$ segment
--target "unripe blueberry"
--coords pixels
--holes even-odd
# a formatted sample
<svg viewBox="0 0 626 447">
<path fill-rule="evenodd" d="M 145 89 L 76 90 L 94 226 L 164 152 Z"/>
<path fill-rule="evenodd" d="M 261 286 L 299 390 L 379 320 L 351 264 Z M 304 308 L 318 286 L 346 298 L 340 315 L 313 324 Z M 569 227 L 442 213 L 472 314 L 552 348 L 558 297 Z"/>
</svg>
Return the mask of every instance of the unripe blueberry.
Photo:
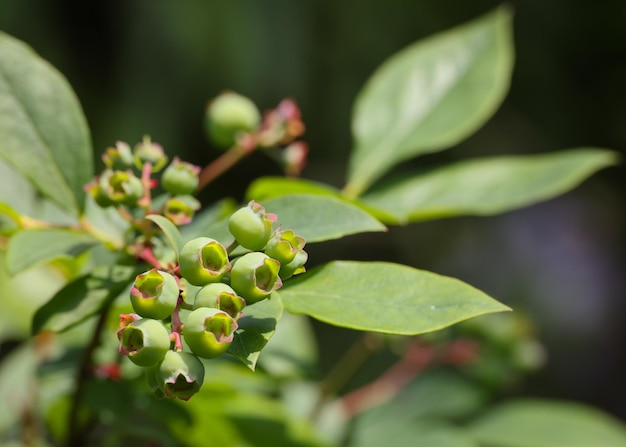
<svg viewBox="0 0 626 447">
<path fill-rule="evenodd" d="M 133 153 L 135 166 L 141 170 L 146 163 L 150 163 L 152 167 L 152 172 L 159 172 L 167 164 L 168 158 L 161 145 L 152 142 L 150 136 L 144 136 L 142 142 L 135 145 Z"/>
<path fill-rule="evenodd" d="M 188 195 L 193 193 L 196 189 L 198 185 L 198 176 L 201 168 L 190 163 L 181 161 L 178 157 L 175 157 L 168 167 L 164 171 L 161 178 L 161 186 L 168 192 L 175 195 Z"/>
<path fill-rule="evenodd" d="M 233 266 L 231 273 L 231 286 L 240 296 L 244 297 L 248 304 L 254 303 L 268 297 L 272 292 L 282 286 L 282 282 L 279 276 L 280 264 L 277 260 L 273 259 L 261 252 L 252 252 L 244 255 L 237 259 Z"/>
<path fill-rule="evenodd" d="M 266 245 L 272 234 L 272 225 L 276 218 L 276 214 L 266 213 L 264 208 L 259 204 L 252 200 L 247 206 L 241 208 L 231 215 L 229 219 L 228 226 L 230 232 L 241 246 L 250 250 L 261 250 Z"/>
<path fill-rule="evenodd" d="M 174 277 L 170 274 L 156 269 L 153 269 L 137 276 L 133 285 L 130 291 L 130 298 L 132 306 L 136 313 L 145 318 L 164 319 L 171 315 L 177 305 L 179 294 L 179 287 Z"/>
<path fill-rule="evenodd" d="M 115 147 L 108 147 L 102 157 L 105 166 L 113 170 L 123 171 L 131 169 L 133 166 L 133 156 L 129 145 L 124 142 L 118 141 Z"/>
<path fill-rule="evenodd" d="M 192 196 L 188 195 L 183 196 L 177 196 L 168 199 L 164 205 L 163 210 L 163 214 L 176 225 L 184 225 L 191 222 L 195 213 L 200 207 L 200 202 Z"/>
<path fill-rule="evenodd" d="M 95 178 L 93 182 L 85 186 L 85 191 L 90 194 L 98 206 L 105 208 L 115 205 L 115 203 L 108 195 L 106 190 L 101 187 L 101 183 L 99 178 Z"/>
<path fill-rule="evenodd" d="M 132 322 L 119 330 L 117 334 L 120 344 L 119 350 L 121 354 L 126 355 L 134 363 L 140 366 L 152 366 L 157 364 L 162 361 L 166 353 L 170 347 L 170 342 L 169 333 L 163 324 L 159 321 L 151 319 L 141 319 Z"/>
<path fill-rule="evenodd" d="M 112 203 L 130 206 L 134 206 L 143 195 L 143 185 L 140 179 L 135 176 L 131 171 L 113 171 L 107 168 L 100 177 L 98 184 L 99 189 L 96 194 L 106 196 Z"/>
<path fill-rule="evenodd" d="M 303 250 L 299 250 L 296 254 L 294 258 L 290 263 L 286 264 L 281 264 L 279 275 L 283 281 L 287 279 L 294 275 L 302 273 L 306 271 L 304 265 L 308 259 L 308 254 Z"/>
<path fill-rule="evenodd" d="M 264 251 L 267 255 L 279 261 L 282 265 L 290 263 L 295 258 L 296 254 L 304 248 L 305 244 L 305 239 L 295 234 L 293 230 L 288 230 L 282 231 L 278 230 L 272 237 L 267 244 Z"/>
<path fill-rule="evenodd" d="M 163 393 L 166 397 L 177 398 L 186 401 L 199 391 L 204 381 L 204 366 L 196 355 L 186 352 L 179 352 L 170 350 L 166 354 L 164 359 L 159 367 L 158 374 L 158 378 L 162 386 Z"/>
<path fill-rule="evenodd" d="M 236 321 L 227 313 L 218 309 L 202 307 L 192 311 L 187 317 L 184 326 L 183 334 L 185 341 L 193 353 L 201 357 L 209 359 L 225 353 L 233 339 L 234 333 L 238 326 Z"/>
<path fill-rule="evenodd" d="M 254 103 L 248 98 L 233 92 L 226 92 L 221 94 L 208 104 L 205 116 L 207 132 L 212 141 L 221 148 L 228 148 L 233 146 L 239 133 L 248 132 L 252 131 L 259 125 L 261 118 L 260 112 Z"/>
<path fill-rule="evenodd" d="M 194 285 L 201 286 L 215 282 L 219 282 L 224 275 L 230 270 L 231 266 L 226 248 L 216 240 L 205 237 L 200 237 L 188 241 L 182 248 L 179 255 L 180 274 L 190 283 Z"/>
<path fill-rule="evenodd" d="M 147 383 L 150 389 L 154 396 L 158 399 L 162 399 L 166 396 L 163 391 L 163 382 L 160 377 L 160 362 L 159 364 L 146 368 L 145 372 L 146 376 Z"/>
<path fill-rule="evenodd" d="M 235 319 L 237 320 L 246 303 L 243 297 L 238 296 L 232 288 L 226 284 L 222 283 L 212 283 L 203 287 L 196 293 L 193 308 L 195 310 L 203 307 L 219 309 L 226 312 Z"/>
</svg>

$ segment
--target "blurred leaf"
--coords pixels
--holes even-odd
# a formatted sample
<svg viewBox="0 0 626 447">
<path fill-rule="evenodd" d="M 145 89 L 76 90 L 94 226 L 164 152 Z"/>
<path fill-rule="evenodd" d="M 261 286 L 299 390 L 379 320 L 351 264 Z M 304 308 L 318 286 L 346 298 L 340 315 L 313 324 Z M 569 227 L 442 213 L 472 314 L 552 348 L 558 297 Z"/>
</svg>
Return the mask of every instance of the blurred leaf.
<svg viewBox="0 0 626 447">
<path fill-rule="evenodd" d="M 240 360 L 250 369 L 254 370 L 260 353 L 274 333 L 278 322 L 282 316 L 283 310 L 283 304 L 280 296 L 277 292 L 273 292 L 270 298 L 251 305 L 244 308 L 244 316 L 238 320 L 239 327 L 236 332 L 234 339 L 229 348 L 228 352 Z"/>
<path fill-rule="evenodd" d="M 179 252 L 183 245 L 183 240 L 181 235 L 177 227 L 168 219 L 160 215 L 152 214 L 146 216 L 146 219 L 150 220 L 156 224 L 163 232 L 170 243 L 177 257 L 178 257 Z"/>
<path fill-rule="evenodd" d="M 350 160 L 348 190 L 351 196 L 358 196 L 374 181 L 395 164 L 420 154 L 446 149 L 468 137 L 486 122 L 499 106 L 508 91 L 513 62 L 513 49 L 510 11 L 503 6 L 474 21 L 415 43 L 393 56 L 376 71 L 364 87 L 355 104 L 352 127 L 355 139 L 355 147 Z"/>
<path fill-rule="evenodd" d="M 626 447 L 626 427 L 617 420 L 594 408 L 571 402 L 526 399 L 510 401 L 489 410 L 489 412 L 470 425 L 471 432 L 481 444 L 486 446 L 509 447 Z"/>
<path fill-rule="evenodd" d="M 282 229 L 292 229 L 309 243 L 337 239 L 347 235 L 368 232 L 385 231 L 386 227 L 369 214 L 359 208 L 344 201 L 328 196 L 323 196 L 311 194 L 293 194 L 265 200 L 261 202 L 268 212 L 276 213 L 278 217 L 278 224 L 282 225 Z"/>
<path fill-rule="evenodd" d="M 90 273 L 68 284 L 55 295 L 34 314 L 32 332 L 36 333 L 43 330 L 48 330 L 56 332 L 62 332 L 86 320 L 97 313 L 104 307 L 120 295 L 132 282 L 138 272 L 136 267 L 116 265 L 112 266 L 101 266 L 96 268 Z"/>
<path fill-rule="evenodd" d="M 585 148 L 538 155 L 517 155 L 493 157 L 463 161 L 402 179 L 395 179 L 363 196 L 361 200 L 373 207 L 383 209 L 401 221 L 418 221 L 465 214 L 488 215 L 500 213 L 552 198 L 572 189 L 598 170 L 617 163 L 617 153 L 606 150 Z"/>
<path fill-rule="evenodd" d="M 282 317 L 277 331 L 265 347 L 259 361 L 260 365 L 274 377 L 300 377 L 304 375 L 310 375 L 316 368 L 318 357 L 318 349 L 311 321 L 307 316 L 285 313 Z"/>
<path fill-rule="evenodd" d="M 0 201 L 0 234 L 7 235 L 12 233 L 20 227 L 21 223 L 21 217 L 18 212 L 9 205 Z"/>
<path fill-rule="evenodd" d="M 412 447 L 416 446 L 439 447 L 482 447 L 460 428 L 438 420 L 422 420 L 408 424 L 398 420 L 387 420 L 384 426 L 378 425 L 363 432 L 356 431 L 350 443 L 350 447 L 379 447 L 385 445 L 391 445 L 395 447 Z"/>
<path fill-rule="evenodd" d="M 2 358 L 0 365 L 0 403 L 0 434 L 16 424 L 24 416 L 24 412 L 31 409 L 33 397 L 33 389 L 37 364 L 37 356 L 34 344 L 27 343 Z"/>
<path fill-rule="evenodd" d="M 7 265 L 9 274 L 13 275 L 21 271 L 34 266 L 44 264 L 61 257 L 75 257 L 100 242 L 86 233 L 73 230 L 57 229 L 34 229 L 32 230 L 23 230 L 10 237 L 7 247 Z"/>
<path fill-rule="evenodd" d="M 285 283 L 281 293 L 286 310 L 293 313 L 306 314 L 329 324 L 358 330 L 407 335 L 414 335 L 434 331 L 476 316 L 510 309 L 482 292 L 459 280 L 398 264 L 377 262 L 335 261 L 318 267 Z"/>
<path fill-rule="evenodd" d="M 85 192 L 83 188 L 93 177 L 93 158 L 89 130 L 79 103 L 73 91 L 63 76 L 22 42 L 4 33 L 0 33 L 0 157 L 29 180 L 41 194 L 49 198 L 62 208 L 78 216 L 84 210 Z"/>
</svg>

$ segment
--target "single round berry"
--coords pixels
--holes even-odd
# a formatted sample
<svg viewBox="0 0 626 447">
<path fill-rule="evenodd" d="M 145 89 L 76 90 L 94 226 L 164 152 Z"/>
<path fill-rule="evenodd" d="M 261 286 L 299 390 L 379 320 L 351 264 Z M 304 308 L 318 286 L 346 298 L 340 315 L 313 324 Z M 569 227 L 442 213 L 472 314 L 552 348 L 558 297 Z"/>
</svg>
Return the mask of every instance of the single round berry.
<svg viewBox="0 0 626 447">
<path fill-rule="evenodd" d="M 162 361 L 170 347 L 170 342 L 169 333 L 163 324 L 159 321 L 151 319 L 140 319 L 130 323 L 118 331 L 117 335 L 120 342 L 120 353 L 127 356 L 135 364 L 146 367 L 155 365 Z"/>
<path fill-rule="evenodd" d="M 284 231 L 277 231 L 268 242 L 264 251 L 267 255 L 279 261 L 282 265 L 290 263 L 295 257 L 298 252 L 304 248 L 305 244 L 304 238 L 295 234 L 293 230 L 286 230 Z"/>
<path fill-rule="evenodd" d="M 204 381 L 204 366 L 196 355 L 186 352 L 170 351 L 166 353 L 164 360 L 160 364 L 157 377 L 162 385 L 163 394 L 167 397 L 176 398 L 186 401 L 199 391 Z"/>
<path fill-rule="evenodd" d="M 191 312 L 186 319 L 183 333 L 185 341 L 193 353 L 201 357 L 209 359 L 216 357 L 224 353 L 229 347 L 233 339 L 234 333 L 238 326 L 235 320 L 227 313 L 218 309 L 202 307 Z"/>
<path fill-rule="evenodd" d="M 217 145 L 222 148 L 228 148 L 234 145 L 239 134 L 252 131 L 259 125 L 261 118 L 260 112 L 254 103 L 248 98 L 233 92 L 225 92 L 220 95 L 210 102 L 207 108 L 205 117 L 206 121 L 206 129 L 211 140 Z"/>
<path fill-rule="evenodd" d="M 170 316 L 174 310 L 177 304 L 180 290 L 174 277 L 170 274 L 156 269 L 153 269 L 137 276 L 133 285 L 130 291 L 130 300 L 135 312 L 144 318 L 164 319 Z"/>
<path fill-rule="evenodd" d="M 176 157 L 164 171 L 161 178 L 161 185 L 168 193 L 175 195 L 189 195 L 194 193 L 198 185 L 198 176 L 200 172 L 200 168 L 198 166 L 182 161 Z"/>
<path fill-rule="evenodd" d="M 206 285 L 197 291 L 193 306 L 194 310 L 202 307 L 219 309 L 226 312 L 236 320 L 239 316 L 246 304 L 244 298 L 238 296 L 234 290 L 228 285 L 220 282 Z"/>
<path fill-rule="evenodd" d="M 252 201 L 246 206 L 241 208 L 231 215 L 228 222 L 228 229 L 239 245 L 250 250 L 259 250 L 263 249 L 269 240 L 272 234 L 272 225 L 276 218 L 274 214 L 265 213 L 265 209 L 258 203 Z"/>
<path fill-rule="evenodd" d="M 304 265 L 308 259 L 308 255 L 306 251 L 302 250 L 299 250 L 294 257 L 292 261 L 287 264 L 281 264 L 279 275 L 283 281 L 293 276 L 302 273 L 306 271 Z"/>
<path fill-rule="evenodd" d="M 194 285 L 201 286 L 211 283 L 219 282 L 226 273 L 230 270 L 231 266 L 226 248 L 216 240 L 205 237 L 200 237 L 188 241 L 182 248 L 179 255 L 180 274 L 190 283 Z"/>
<path fill-rule="evenodd" d="M 231 286 L 240 296 L 244 297 L 248 304 L 257 302 L 266 298 L 275 290 L 282 286 L 282 282 L 279 276 L 280 263 L 261 252 L 252 252 L 244 255 L 236 260 L 231 271 Z"/>
</svg>

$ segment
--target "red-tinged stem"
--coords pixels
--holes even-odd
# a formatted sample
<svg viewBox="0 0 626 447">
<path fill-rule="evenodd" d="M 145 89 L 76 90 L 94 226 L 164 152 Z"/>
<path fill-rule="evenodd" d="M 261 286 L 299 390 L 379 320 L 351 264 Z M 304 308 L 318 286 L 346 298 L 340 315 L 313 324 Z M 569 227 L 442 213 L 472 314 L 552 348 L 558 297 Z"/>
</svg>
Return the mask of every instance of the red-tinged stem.
<svg viewBox="0 0 626 447">
<path fill-rule="evenodd" d="M 186 304 L 181 296 L 179 296 L 177 303 L 171 318 L 172 332 L 170 335 L 170 339 L 175 342 L 175 351 L 182 351 L 183 348 L 181 339 L 181 335 L 183 328 L 183 324 L 180 318 L 179 312 L 182 307 Z"/>
<path fill-rule="evenodd" d="M 199 175 L 199 183 L 196 192 L 199 192 L 211 182 L 217 178 L 246 156 L 253 152 L 257 147 L 256 137 L 252 134 L 249 134 L 208 165 L 203 168 Z"/>
</svg>

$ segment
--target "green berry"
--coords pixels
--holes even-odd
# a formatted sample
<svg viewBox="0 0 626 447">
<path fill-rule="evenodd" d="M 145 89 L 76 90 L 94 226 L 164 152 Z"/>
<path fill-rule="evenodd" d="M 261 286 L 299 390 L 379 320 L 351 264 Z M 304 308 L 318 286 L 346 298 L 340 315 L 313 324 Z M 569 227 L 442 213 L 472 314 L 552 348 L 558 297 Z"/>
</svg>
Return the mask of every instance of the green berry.
<svg viewBox="0 0 626 447">
<path fill-rule="evenodd" d="M 293 260 L 287 264 L 281 264 L 279 275 L 283 281 L 293 276 L 302 273 L 306 271 L 304 265 L 308 259 L 308 254 L 303 250 L 299 250 L 296 254 Z"/>
<path fill-rule="evenodd" d="M 178 398 L 185 401 L 189 400 L 193 395 L 199 391 L 204 380 L 204 366 L 196 355 L 186 352 L 168 351 L 159 367 L 157 377 L 158 381 L 162 384 L 162 389 L 164 396 L 172 398 Z"/>
<path fill-rule="evenodd" d="M 305 244 L 305 240 L 301 236 L 297 236 L 292 230 L 286 230 L 284 231 L 277 231 L 272 237 L 267 244 L 264 251 L 267 255 L 279 261 L 282 265 L 290 263 L 295 258 L 296 254 L 304 248 Z"/>
<path fill-rule="evenodd" d="M 191 222 L 195 213 L 201 206 L 199 201 L 189 194 L 184 196 L 176 196 L 168 199 L 163 207 L 163 214 L 176 225 L 184 225 Z"/>
<path fill-rule="evenodd" d="M 224 353 L 229 347 L 233 339 L 234 333 L 238 326 L 236 321 L 227 313 L 218 309 L 202 307 L 191 312 L 187 317 L 184 327 L 183 335 L 186 343 L 194 354 L 207 359 L 216 357 Z"/>
<path fill-rule="evenodd" d="M 259 111 L 255 104 L 248 98 L 233 92 L 225 92 L 218 96 L 208 105 L 205 116 L 206 122 L 206 129 L 211 140 L 220 147 L 224 148 L 228 148 L 234 145 L 239 134 L 252 131 L 258 126 L 261 120 L 261 116 Z"/>
<path fill-rule="evenodd" d="M 231 215 L 228 224 L 229 230 L 239 245 L 250 250 L 259 250 L 263 249 L 269 240 L 272 234 L 272 225 L 276 218 L 275 214 L 266 213 L 264 208 L 258 203 L 252 201 L 246 206 L 241 208 Z"/>
<path fill-rule="evenodd" d="M 177 304 L 180 290 L 174 277 L 170 274 L 156 269 L 153 269 L 137 276 L 130 292 L 130 298 L 132 306 L 136 313 L 145 318 L 164 319 L 170 316 L 174 310 Z"/>
<path fill-rule="evenodd" d="M 152 167 L 152 172 L 159 172 L 167 164 L 168 158 L 161 145 L 152 142 L 150 136 L 144 136 L 143 140 L 134 147 L 133 153 L 135 166 L 139 169 L 142 169 L 145 164 L 150 163 Z"/>
<path fill-rule="evenodd" d="M 134 363 L 140 366 L 152 366 L 157 364 L 162 361 L 170 347 L 170 342 L 169 333 L 163 324 L 157 320 L 149 319 L 140 319 L 130 323 L 118 331 L 117 335 L 120 342 L 120 353 L 127 356 Z"/>
<path fill-rule="evenodd" d="M 178 157 L 175 157 L 172 162 L 165 170 L 161 178 L 161 185 L 168 193 L 175 195 L 189 195 L 195 192 L 198 185 L 198 176 L 200 172 L 200 168 L 193 164 L 181 161 Z"/>
<path fill-rule="evenodd" d="M 210 308 L 216 308 L 226 312 L 236 320 L 246 304 L 245 300 L 241 297 L 237 295 L 235 291 L 229 286 L 223 283 L 212 283 L 203 287 L 196 293 L 193 308 L 195 310 L 203 307 Z"/>
<path fill-rule="evenodd" d="M 133 166 L 133 156 L 129 145 L 124 142 L 118 141 L 115 147 L 108 147 L 102 157 L 105 166 L 113 170 L 123 171 L 131 169 Z"/>
<path fill-rule="evenodd" d="M 100 177 L 98 183 L 98 188 L 97 193 L 94 197 L 98 200 L 106 202 L 107 200 L 112 203 L 121 205 L 134 206 L 143 195 L 143 185 L 140 179 L 135 176 L 131 171 L 113 171 L 107 168 Z M 100 199 L 95 196 L 101 196 Z"/>
<path fill-rule="evenodd" d="M 205 237 L 200 237 L 188 241 L 182 248 L 179 255 L 180 274 L 190 283 L 194 285 L 201 286 L 215 282 L 219 282 L 226 273 L 230 270 L 231 266 L 226 248 L 216 240 Z"/>
<path fill-rule="evenodd" d="M 273 259 L 261 252 L 252 252 L 241 256 L 234 264 L 231 273 L 231 287 L 250 304 L 260 301 L 268 297 L 275 290 L 282 286 L 282 282 L 279 276 L 280 264 L 277 260 Z"/>
</svg>

